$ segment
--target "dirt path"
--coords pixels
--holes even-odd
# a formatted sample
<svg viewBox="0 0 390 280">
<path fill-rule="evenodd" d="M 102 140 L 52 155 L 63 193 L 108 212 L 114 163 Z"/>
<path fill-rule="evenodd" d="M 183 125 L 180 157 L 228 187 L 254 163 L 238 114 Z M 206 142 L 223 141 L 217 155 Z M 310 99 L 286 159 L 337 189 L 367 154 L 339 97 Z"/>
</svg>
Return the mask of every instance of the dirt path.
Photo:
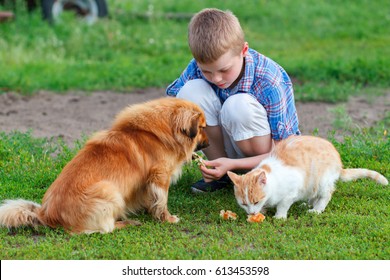
<svg viewBox="0 0 390 280">
<path fill-rule="evenodd" d="M 0 131 L 10 132 L 14 130 L 25 131 L 32 129 L 34 137 L 60 137 L 70 144 L 84 135 L 89 135 L 96 131 L 108 128 L 116 114 L 127 105 L 165 96 L 163 88 L 151 88 L 146 90 L 135 91 L 130 94 L 123 94 L 112 92 L 96 92 L 89 94 L 78 92 L 74 92 L 63 95 L 42 91 L 30 97 L 21 96 L 13 93 L 0 94 Z M 333 130 L 336 121 L 343 122 L 340 118 L 340 113 L 347 125 L 366 127 L 372 126 L 376 122 L 384 118 L 386 111 L 390 111 L 390 92 L 385 95 L 369 100 L 364 97 L 352 97 L 346 104 L 308 103 L 297 103 L 301 131 L 305 134 L 310 134 L 314 129 L 318 129 L 320 136 L 326 136 L 328 131 Z"/>
</svg>

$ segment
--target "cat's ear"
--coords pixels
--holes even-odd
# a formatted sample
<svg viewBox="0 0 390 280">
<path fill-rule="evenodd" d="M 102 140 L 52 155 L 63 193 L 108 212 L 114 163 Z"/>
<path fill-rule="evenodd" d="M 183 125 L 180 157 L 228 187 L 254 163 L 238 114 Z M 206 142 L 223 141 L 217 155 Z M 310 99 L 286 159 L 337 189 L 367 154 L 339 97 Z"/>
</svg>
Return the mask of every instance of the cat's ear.
<svg viewBox="0 0 390 280">
<path fill-rule="evenodd" d="M 241 180 L 241 176 L 236 174 L 236 173 L 229 171 L 227 173 L 228 176 L 234 184 L 235 185 L 237 186 L 237 184 L 238 186 Z"/>
<path fill-rule="evenodd" d="M 259 174 L 258 181 L 260 185 L 265 185 L 267 181 L 266 173 L 263 171 Z"/>
<path fill-rule="evenodd" d="M 267 180 L 266 174 L 264 170 L 257 168 L 250 172 L 253 174 L 252 181 L 255 184 L 257 184 L 261 186 L 266 184 Z"/>
</svg>

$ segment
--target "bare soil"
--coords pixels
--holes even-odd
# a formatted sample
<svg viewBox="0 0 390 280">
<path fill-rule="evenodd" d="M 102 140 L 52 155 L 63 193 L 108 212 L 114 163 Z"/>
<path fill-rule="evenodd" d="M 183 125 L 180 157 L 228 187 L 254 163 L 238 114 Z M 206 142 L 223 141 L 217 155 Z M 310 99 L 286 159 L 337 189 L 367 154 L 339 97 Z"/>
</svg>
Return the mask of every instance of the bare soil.
<svg viewBox="0 0 390 280">
<path fill-rule="evenodd" d="M 57 138 L 63 138 L 67 144 L 71 144 L 76 140 L 100 130 L 108 128 L 117 113 L 127 105 L 165 96 L 164 89 L 160 88 L 150 88 L 132 92 L 126 94 L 106 91 L 89 93 L 81 92 L 72 92 L 65 94 L 56 94 L 51 92 L 41 91 L 31 96 L 23 96 L 13 93 L 7 93 L 0 95 L 0 131 L 10 132 L 15 130 L 24 132 L 31 129 L 34 137 Z M 352 121 L 349 125 L 364 127 L 369 127 L 384 118 L 385 114 L 390 108 L 390 91 L 386 95 L 373 98 L 369 98 L 362 96 L 352 97 L 344 105 L 315 102 L 307 103 L 296 102 L 300 123 L 300 128 L 303 134 L 311 134 L 316 128 L 320 136 L 326 137 L 328 132 L 335 129 L 334 123 L 340 116 L 334 113 L 338 106 L 342 106 L 347 118 Z"/>
</svg>

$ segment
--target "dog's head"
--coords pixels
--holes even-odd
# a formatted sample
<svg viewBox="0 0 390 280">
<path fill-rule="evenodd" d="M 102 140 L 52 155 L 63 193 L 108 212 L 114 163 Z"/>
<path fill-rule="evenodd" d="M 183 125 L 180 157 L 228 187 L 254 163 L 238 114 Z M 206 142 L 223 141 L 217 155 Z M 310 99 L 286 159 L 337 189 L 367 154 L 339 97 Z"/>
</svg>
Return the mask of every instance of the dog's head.
<svg viewBox="0 0 390 280">
<path fill-rule="evenodd" d="M 191 143 L 192 150 L 200 150 L 209 146 L 209 142 L 205 130 L 206 126 L 206 122 L 204 112 L 196 105 L 187 101 L 186 100 L 187 106 L 181 108 L 176 112 L 174 124 L 176 132 L 181 136 L 178 137 L 185 137 L 184 141 Z"/>
<path fill-rule="evenodd" d="M 205 130 L 206 124 L 204 114 L 200 112 L 193 112 L 193 114 L 190 118 L 188 122 L 186 127 L 181 128 L 181 132 L 186 136 L 191 139 L 196 143 L 196 147 L 195 150 L 200 150 L 209 146 L 209 144 L 207 136 L 205 132 Z"/>
<path fill-rule="evenodd" d="M 204 112 L 199 106 L 192 102 L 177 98 L 160 98 L 145 103 L 137 104 L 128 107 L 118 114 L 111 130 L 122 131 L 128 133 L 137 130 L 147 132 L 155 136 L 168 147 L 170 146 L 177 150 L 178 143 L 185 151 L 187 157 L 195 150 L 203 149 L 209 145 L 205 130 L 206 124 Z"/>
</svg>

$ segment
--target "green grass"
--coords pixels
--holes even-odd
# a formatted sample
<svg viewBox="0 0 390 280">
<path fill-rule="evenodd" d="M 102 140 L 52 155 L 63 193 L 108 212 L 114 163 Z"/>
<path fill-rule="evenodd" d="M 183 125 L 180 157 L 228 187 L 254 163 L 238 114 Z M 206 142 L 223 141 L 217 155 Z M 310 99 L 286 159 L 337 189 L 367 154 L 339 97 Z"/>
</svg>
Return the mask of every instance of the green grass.
<svg viewBox="0 0 390 280">
<path fill-rule="evenodd" d="M 91 26 L 86 26 L 68 16 L 63 24 L 49 25 L 41 20 L 38 13 L 28 14 L 20 7 L 15 21 L 0 25 L 0 92 L 16 91 L 26 95 L 42 89 L 58 92 L 73 90 L 111 90 L 129 92 L 134 88 L 165 87 L 179 75 L 191 57 L 187 46 L 186 33 L 188 19 L 166 19 L 165 13 L 194 13 L 209 6 L 232 10 L 240 19 L 251 46 L 280 63 L 292 77 L 295 83 L 296 99 L 301 101 L 322 100 L 333 102 L 346 100 L 349 95 L 363 92 L 372 96 L 388 91 L 390 84 L 390 38 L 388 34 L 389 19 L 386 1 L 311 1 L 241 1 L 226 0 L 210 1 L 140 1 L 109 1 L 111 17 Z M 204 196 L 191 194 L 189 186 L 201 176 L 195 166 L 187 165 L 179 182 L 169 190 L 169 210 L 181 218 L 181 223 L 173 225 L 156 221 L 141 212 L 136 218 L 144 224 L 108 234 L 70 235 L 61 229 L 38 228 L 0 229 L 0 259 L 7 259 L 260 259 L 390 259 L 389 225 L 390 188 L 381 186 L 364 179 L 353 183 L 340 183 L 325 213 L 319 216 L 307 214 L 307 208 L 297 203 L 290 209 L 288 221 L 280 221 L 268 216 L 263 224 L 250 224 L 246 222 L 246 216 L 236 203 L 231 189 Z M 62 142 L 33 138 L 30 133 L 0 133 L 0 200 L 22 198 L 40 203 L 46 190 L 82 145 L 82 140 L 72 148 Z M 388 136 L 390 117 L 389 113 L 376 127 L 346 133 L 343 143 L 333 140 L 346 167 L 363 167 L 376 170 L 390 178 L 390 146 Z M 334 113 L 339 116 L 335 128 L 346 129 L 350 121 L 345 115 L 345 108 L 339 106 Z M 221 209 L 229 209 L 239 214 L 237 221 L 222 221 L 218 215 Z"/>
<path fill-rule="evenodd" d="M 108 234 L 70 235 L 62 229 L 36 228 L 0 229 L 0 259 L 7 259 L 204 259 L 390 259 L 390 233 L 389 214 L 390 192 L 389 187 L 380 186 L 368 180 L 362 180 L 351 183 L 339 183 L 333 198 L 324 213 L 318 216 L 307 213 L 307 207 L 297 203 L 289 210 L 289 218 L 284 221 L 273 219 L 271 212 L 262 224 L 251 224 L 246 222 L 246 216 L 236 203 L 232 189 L 206 195 L 196 195 L 191 193 L 189 186 L 201 176 L 195 165 L 190 164 L 185 166 L 183 175 L 179 182 L 170 188 L 169 199 L 169 208 L 171 213 L 179 215 L 181 221 L 177 224 L 159 223 L 143 212 L 134 218 L 144 223 L 139 227 L 131 227 Z M 30 134 L 14 133 L 8 134 L 0 133 L 0 200 L 22 198 L 40 202 L 46 190 L 62 169 L 82 145 L 79 141 L 72 150 L 64 143 L 32 138 Z M 387 118 L 377 126 L 347 138 L 342 142 L 334 141 L 347 167 L 363 167 L 377 170 L 389 178 L 390 174 L 390 142 L 384 130 L 389 124 L 390 119 Z M 222 221 L 218 215 L 221 209 L 228 209 L 238 213 L 239 217 L 236 221 Z"/>
<path fill-rule="evenodd" d="M 14 91 L 29 93 L 43 89 L 62 92 L 74 89 L 90 91 L 107 89 L 128 92 L 135 88 L 165 87 L 177 77 L 187 64 L 191 57 L 187 44 L 187 33 L 188 15 L 181 18 L 165 18 L 166 13 L 192 14 L 205 7 L 215 7 L 232 10 L 240 19 L 250 46 L 279 62 L 295 80 L 296 100 L 323 100 L 333 102 L 346 100 L 349 95 L 368 91 L 372 94 L 380 93 L 390 86 L 390 37 L 388 33 L 389 19 L 386 7 L 388 3 L 384 0 L 316 1 L 309 0 L 297 1 L 278 0 L 274 1 L 244 1 L 226 0 L 210 1 L 119 1 L 109 0 L 110 18 L 91 26 L 86 26 L 68 16 L 63 24 L 51 26 L 41 20 L 39 13 L 27 14 L 21 7 L 17 11 L 17 20 L 0 25 L 0 60 L 5 67 L 0 67 L 0 91 Z"/>
</svg>

